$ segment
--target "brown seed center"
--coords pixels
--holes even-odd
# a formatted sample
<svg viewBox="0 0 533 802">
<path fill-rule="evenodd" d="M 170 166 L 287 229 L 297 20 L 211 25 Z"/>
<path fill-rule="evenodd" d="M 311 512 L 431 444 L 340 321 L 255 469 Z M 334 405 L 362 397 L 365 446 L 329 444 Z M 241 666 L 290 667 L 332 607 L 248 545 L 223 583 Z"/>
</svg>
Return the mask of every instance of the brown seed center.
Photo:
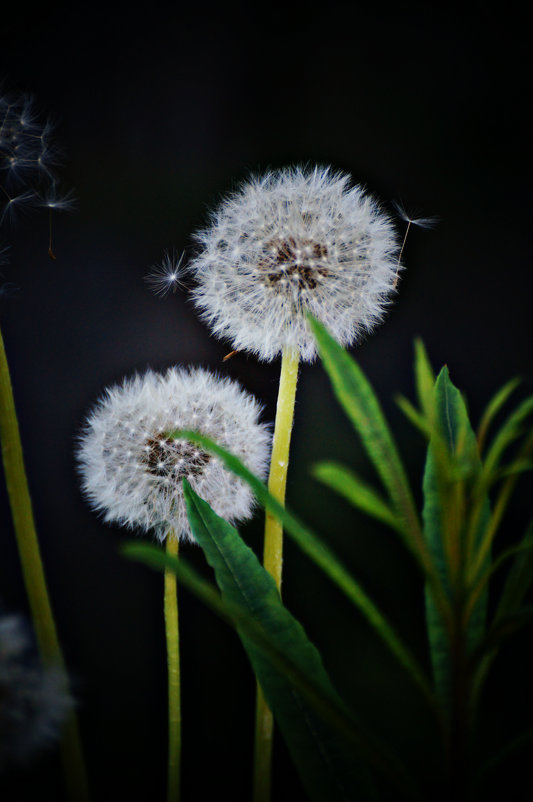
<svg viewBox="0 0 533 802">
<path fill-rule="evenodd" d="M 268 286 L 273 287 L 279 285 L 281 281 L 299 289 L 315 289 L 321 279 L 331 274 L 323 262 L 329 254 L 326 245 L 310 240 L 302 240 L 297 242 L 292 236 L 285 240 L 273 239 L 266 243 L 267 253 L 258 265 L 261 270 L 264 283 Z"/>
<path fill-rule="evenodd" d="M 144 446 L 143 461 L 147 468 L 148 472 L 157 477 L 171 478 L 179 480 L 186 476 L 201 474 L 204 468 L 212 457 L 194 444 L 187 441 L 173 439 L 162 433 L 146 440 Z"/>
</svg>

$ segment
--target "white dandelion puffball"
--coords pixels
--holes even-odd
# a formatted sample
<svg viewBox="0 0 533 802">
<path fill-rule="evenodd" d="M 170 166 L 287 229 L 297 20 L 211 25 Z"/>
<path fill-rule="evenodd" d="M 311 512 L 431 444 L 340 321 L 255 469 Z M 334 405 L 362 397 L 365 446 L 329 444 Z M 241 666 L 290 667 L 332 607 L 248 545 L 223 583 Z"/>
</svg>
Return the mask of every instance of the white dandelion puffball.
<svg viewBox="0 0 533 802">
<path fill-rule="evenodd" d="M 201 249 L 189 266 L 197 281 L 193 298 L 200 315 L 216 336 L 229 339 L 234 349 L 252 351 L 262 360 L 271 361 L 285 348 L 296 350 L 304 361 L 311 361 L 316 355 L 315 341 L 306 321 L 308 311 L 326 326 L 339 343 L 350 346 L 380 320 L 394 291 L 398 272 L 397 242 L 393 224 L 374 199 L 359 186 L 351 186 L 349 175 L 322 168 L 307 169 L 295 167 L 272 172 L 244 183 L 236 193 L 226 198 L 213 213 L 210 227 L 195 235 Z"/>
<path fill-rule="evenodd" d="M 78 457 L 83 492 L 91 505 L 103 515 L 105 521 L 153 532 L 161 542 L 169 535 L 195 542 L 187 518 L 181 480 L 186 477 L 195 491 L 212 506 L 216 513 L 232 523 L 250 517 L 254 504 L 253 495 L 245 483 L 225 468 L 220 460 L 189 441 L 170 437 L 172 432 L 179 429 L 195 430 L 209 437 L 241 459 L 252 472 L 264 479 L 269 456 L 270 434 L 266 425 L 258 423 L 261 406 L 234 381 L 218 377 L 202 369 L 171 368 L 164 375 L 149 371 L 108 389 L 87 420 L 81 439 Z"/>
</svg>

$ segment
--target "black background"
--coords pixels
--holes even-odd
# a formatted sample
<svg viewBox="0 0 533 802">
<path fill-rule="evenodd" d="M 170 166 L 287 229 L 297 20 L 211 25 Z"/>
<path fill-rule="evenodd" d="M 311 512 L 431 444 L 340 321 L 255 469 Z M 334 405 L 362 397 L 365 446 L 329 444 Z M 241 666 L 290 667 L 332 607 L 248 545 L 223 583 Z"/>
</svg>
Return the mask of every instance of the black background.
<svg viewBox="0 0 533 802">
<path fill-rule="evenodd" d="M 191 232 L 206 222 L 208 209 L 249 172 L 296 163 L 330 164 L 349 173 L 387 204 L 402 200 L 410 211 L 440 218 L 434 231 L 412 230 L 403 256 L 406 267 L 397 301 L 384 324 L 355 352 L 384 404 L 417 487 L 423 463 L 423 444 L 392 402 L 396 392 L 412 396 L 412 340 L 422 335 L 435 368 L 447 361 L 453 381 L 466 392 L 474 422 L 489 396 L 514 374 L 523 377 L 522 397 L 532 386 L 529 131 L 524 122 L 530 100 L 525 21 L 508 6 L 495 14 L 482 2 L 458 10 L 413 3 L 394 6 L 331 2 L 318 6 L 144 6 L 49 5 L 3 12 L 0 57 L 4 91 L 33 92 L 40 108 L 57 120 L 57 140 L 66 155 L 61 177 L 78 195 L 77 212 L 54 218 L 56 262 L 49 259 L 46 213 L 23 217 L 1 235 L 11 252 L 2 277 L 19 289 L 0 298 L 2 326 L 9 357 L 38 529 L 57 622 L 75 682 L 95 801 L 164 799 L 166 703 L 161 576 L 119 556 L 125 532 L 103 526 L 81 500 L 74 468 L 74 443 L 85 413 L 105 386 L 132 372 L 176 364 L 202 364 L 238 379 L 265 404 L 265 420 L 273 420 L 279 364 L 263 365 L 242 354 L 222 364 L 230 347 L 211 338 L 183 292 L 162 300 L 149 293 L 143 278 L 165 248 L 192 249 Z M 289 502 L 322 533 L 379 603 L 423 661 L 427 661 L 422 610 L 423 587 L 413 563 L 391 533 L 354 512 L 309 478 L 309 467 L 321 458 L 336 457 L 373 479 L 358 441 L 338 410 L 320 364 L 301 370 L 288 495 Z M 249 800 L 254 684 L 237 637 L 186 592 L 181 593 L 184 730 L 184 802 L 227 795 L 234 800 Z M 309 561 L 287 542 L 284 598 L 321 650 L 337 687 L 376 731 L 396 743 L 411 765 L 422 769 L 430 798 L 438 798 L 439 780 L 423 702 L 360 617 Z M 489 682 L 480 746 L 492 752 L 531 721 L 529 633 L 512 640 Z M 2 800 L 63 799 L 56 757 L 50 752 L 27 770 L 9 772 L 0 782 Z M 0 596 L 7 611 L 27 610 L 5 491 L 1 487 Z M 278 737 L 274 800 L 306 798 Z M 517 541 L 528 519 L 526 479 L 499 545 Z M 493 786 L 513 800 L 529 770 L 518 762 L 494 778 Z M 260 550 L 261 515 L 243 531 L 247 541 Z M 189 546 L 185 555 L 207 574 L 200 551 Z"/>
</svg>

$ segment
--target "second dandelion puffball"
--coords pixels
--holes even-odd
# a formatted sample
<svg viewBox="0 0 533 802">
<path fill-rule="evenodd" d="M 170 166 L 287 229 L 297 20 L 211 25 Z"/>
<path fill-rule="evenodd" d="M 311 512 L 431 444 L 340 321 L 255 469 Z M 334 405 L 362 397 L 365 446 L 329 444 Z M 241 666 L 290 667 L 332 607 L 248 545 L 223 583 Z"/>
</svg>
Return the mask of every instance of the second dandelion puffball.
<svg viewBox="0 0 533 802">
<path fill-rule="evenodd" d="M 171 368 L 164 374 L 151 372 L 125 380 L 122 384 L 109 388 L 88 418 L 80 442 L 78 457 L 83 492 L 93 507 L 103 513 L 105 521 L 153 532 L 162 542 L 170 533 L 181 539 L 194 540 L 187 518 L 181 480 L 186 477 L 195 491 L 221 516 L 232 523 L 250 517 L 253 507 L 253 496 L 247 485 L 224 467 L 220 460 L 189 441 L 172 437 L 172 432 L 178 430 L 194 430 L 214 440 L 240 458 L 251 471 L 263 478 L 267 467 L 270 445 L 270 434 L 266 426 L 258 421 L 261 406 L 234 381 L 218 377 L 202 369 Z"/>
<path fill-rule="evenodd" d="M 74 702 L 68 691 L 68 679 L 59 667 L 43 668 L 40 664 L 28 625 L 21 615 L 0 615 L 0 772 L 12 764 L 26 765 L 44 749 L 59 739 L 62 726 L 73 708 Z"/>
<path fill-rule="evenodd" d="M 260 359 L 270 361 L 286 349 L 294 351 L 306 362 L 316 356 L 315 344 L 306 319 L 307 311 L 324 324 L 341 345 L 349 345 L 357 341 L 380 320 L 395 290 L 398 268 L 398 250 L 395 230 L 391 221 L 375 200 L 360 187 L 352 184 L 348 175 L 325 168 L 304 169 L 297 167 L 277 171 L 249 180 L 223 201 L 213 214 L 211 225 L 196 235 L 200 250 L 189 266 L 197 282 L 194 298 L 198 311 L 215 335 L 229 340 L 234 349 L 254 352 Z"/>
</svg>

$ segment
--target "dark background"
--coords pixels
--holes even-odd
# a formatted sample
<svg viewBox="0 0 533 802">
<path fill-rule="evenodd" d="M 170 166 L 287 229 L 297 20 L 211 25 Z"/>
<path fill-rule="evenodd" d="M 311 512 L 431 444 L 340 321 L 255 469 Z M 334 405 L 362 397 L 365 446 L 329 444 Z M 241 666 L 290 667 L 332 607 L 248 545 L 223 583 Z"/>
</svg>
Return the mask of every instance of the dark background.
<svg viewBox="0 0 533 802">
<path fill-rule="evenodd" d="M 78 195 L 78 211 L 54 219 L 56 262 L 48 259 L 47 213 L 22 217 L 1 235 L 10 250 L 3 280 L 19 288 L 0 299 L 2 326 L 9 358 L 42 551 L 57 621 L 75 684 L 95 801 L 164 799 L 166 751 L 166 686 L 161 576 L 119 556 L 125 532 L 103 526 L 81 500 L 74 468 L 74 443 L 85 413 L 106 386 L 137 370 L 192 363 L 208 366 L 238 379 L 265 404 L 265 420 L 273 420 L 279 364 L 263 365 L 242 354 L 223 364 L 229 346 L 212 339 L 182 292 L 162 300 L 152 295 L 142 279 L 166 248 L 191 251 L 191 231 L 205 223 L 208 209 L 249 172 L 296 163 L 329 164 L 346 171 L 386 203 L 402 200 L 410 211 L 440 218 L 434 231 L 412 230 L 404 253 L 405 270 L 397 300 L 385 324 L 355 352 L 383 401 L 418 489 L 423 462 L 423 444 L 392 402 L 397 391 L 412 397 L 412 340 L 421 334 L 436 369 L 447 361 L 453 381 L 466 392 L 474 421 L 493 392 L 515 374 L 524 378 L 522 396 L 532 387 L 529 135 L 524 121 L 529 101 L 525 21 L 508 6 L 493 15 L 483 2 L 455 11 L 447 5 L 397 4 L 392 11 L 381 5 L 329 2 L 320 7 L 162 6 L 45 5 L 2 12 L 0 71 L 5 91 L 33 92 L 40 108 L 58 121 L 56 139 L 66 154 L 62 178 Z M 411 560 L 388 530 L 363 518 L 309 478 L 309 467 L 321 458 L 336 457 L 373 479 L 358 441 L 339 412 L 319 363 L 301 370 L 288 493 L 289 503 L 327 539 L 425 662 L 422 582 Z M 250 799 L 254 682 L 236 636 L 184 590 L 180 595 L 184 718 L 184 802 L 228 795 L 235 801 Z M 423 702 L 361 618 L 312 564 L 287 542 L 284 598 L 320 649 L 337 687 L 373 729 L 395 743 L 412 767 L 422 769 L 430 798 L 438 798 L 439 777 Z M 532 721 L 530 631 L 510 642 L 489 683 L 480 746 L 491 752 Z M 0 782 L 4 802 L 63 798 L 55 754 L 49 753 L 25 771 L 10 771 Z M 1 487 L 0 596 L 7 611 L 27 610 L 5 491 Z M 279 737 L 274 780 L 274 800 L 305 799 Z M 528 515 L 528 479 L 499 542 L 503 546 L 520 538 Z M 529 770 L 518 762 L 494 777 L 492 786 L 513 800 Z M 260 550 L 261 515 L 243 531 L 247 541 Z M 207 575 L 200 551 L 188 546 L 186 556 Z"/>
</svg>

